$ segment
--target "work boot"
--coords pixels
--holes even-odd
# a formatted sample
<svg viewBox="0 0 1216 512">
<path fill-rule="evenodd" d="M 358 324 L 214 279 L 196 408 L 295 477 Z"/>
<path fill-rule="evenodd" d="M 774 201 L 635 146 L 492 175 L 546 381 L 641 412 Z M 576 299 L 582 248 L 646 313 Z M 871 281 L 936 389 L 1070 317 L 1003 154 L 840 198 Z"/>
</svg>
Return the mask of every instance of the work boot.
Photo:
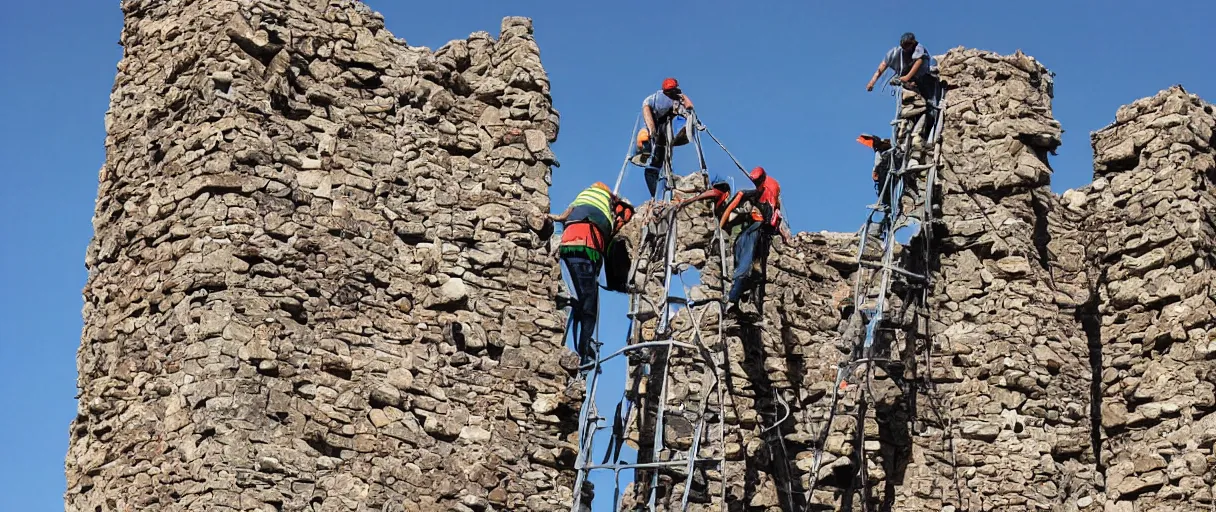
<svg viewBox="0 0 1216 512">
<path fill-rule="evenodd" d="M 652 151 L 652 144 L 648 141 L 635 147 L 635 154 L 630 158 L 631 163 L 640 167 L 646 167 L 651 157 Z"/>
<path fill-rule="evenodd" d="M 757 307 L 753 303 L 748 303 L 745 308 L 741 306 L 739 316 L 740 322 L 748 324 L 750 327 L 763 329 L 768 327 L 769 323 L 761 308 Z"/>
<path fill-rule="evenodd" d="M 738 301 L 734 301 L 732 302 L 727 302 L 727 306 L 724 313 L 727 317 L 734 316 L 739 316 L 742 311 Z"/>
</svg>

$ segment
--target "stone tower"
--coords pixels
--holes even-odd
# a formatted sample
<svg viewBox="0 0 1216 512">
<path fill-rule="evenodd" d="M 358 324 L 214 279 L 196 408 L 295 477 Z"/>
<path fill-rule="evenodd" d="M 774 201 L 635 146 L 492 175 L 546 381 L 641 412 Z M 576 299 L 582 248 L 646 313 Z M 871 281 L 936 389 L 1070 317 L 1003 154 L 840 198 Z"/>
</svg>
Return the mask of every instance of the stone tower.
<svg viewBox="0 0 1216 512">
<path fill-rule="evenodd" d="M 529 19 L 504 19 L 498 39 L 480 32 L 435 51 L 410 47 L 387 32 L 380 16 L 349 0 L 126 0 L 122 58 L 107 117 L 106 162 L 100 173 L 78 366 L 80 395 L 67 458 L 66 510 L 76 512 L 181 510 L 286 511 L 561 509 L 570 503 L 573 422 L 579 398 L 565 395 L 576 361 L 562 346 L 563 319 L 553 302 L 561 280 L 548 250 L 549 175 L 558 123 Z"/>
<path fill-rule="evenodd" d="M 1216 252 L 1216 117 L 1213 106 L 1177 86 L 1119 109 L 1115 123 L 1091 135 L 1095 154 L 1094 183 L 1065 197 L 1071 208 L 1085 217 L 1078 227 L 1085 237 L 1092 293 L 1087 325 L 1090 338 L 1100 349 L 1101 366 L 1095 367 L 1093 385 L 1102 398 L 1095 406 L 1102 433 L 1100 449 L 1109 511 L 1121 512 L 1211 509 L 1216 469 Z"/>
</svg>

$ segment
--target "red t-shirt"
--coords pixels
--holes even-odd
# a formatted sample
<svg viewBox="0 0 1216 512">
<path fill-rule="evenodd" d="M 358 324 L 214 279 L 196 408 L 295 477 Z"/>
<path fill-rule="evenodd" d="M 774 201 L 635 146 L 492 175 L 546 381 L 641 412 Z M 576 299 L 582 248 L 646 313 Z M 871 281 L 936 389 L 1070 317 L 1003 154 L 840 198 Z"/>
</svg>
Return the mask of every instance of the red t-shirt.
<svg viewBox="0 0 1216 512">
<path fill-rule="evenodd" d="M 765 180 L 758 188 L 761 194 L 759 201 L 769 205 L 775 210 L 777 209 L 777 200 L 780 194 L 780 187 L 779 182 L 770 176 L 765 178 Z"/>
</svg>

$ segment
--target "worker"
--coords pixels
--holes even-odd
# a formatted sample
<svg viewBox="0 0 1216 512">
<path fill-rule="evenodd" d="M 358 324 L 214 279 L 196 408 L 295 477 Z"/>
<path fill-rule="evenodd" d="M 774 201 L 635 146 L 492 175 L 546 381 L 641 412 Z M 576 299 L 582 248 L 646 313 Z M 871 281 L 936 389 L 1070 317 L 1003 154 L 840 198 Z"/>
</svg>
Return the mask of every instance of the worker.
<svg viewBox="0 0 1216 512">
<path fill-rule="evenodd" d="M 875 155 L 874 166 L 872 172 L 875 190 L 880 204 L 884 209 L 888 207 L 890 202 L 889 191 L 886 187 L 887 174 L 891 167 L 892 157 L 896 157 L 895 166 L 900 166 L 899 158 L 895 156 L 897 152 L 889 140 L 871 134 L 863 134 L 856 138 L 858 142 L 873 149 Z"/>
<path fill-rule="evenodd" d="M 727 298 L 728 313 L 739 310 L 739 301 L 742 294 L 754 260 L 758 257 L 761 262 L 766 258 L 770 240 L 774 232 L 779 233 L 785 243 L 789 243 L 791 238 L 783 223 L 779 183 L 768 175 L 762 167 L 756 167 L 747 175 L 756 188 L 737 192 L 723 210 L 719 220 L 719 227 L 735 236 L 734 251 L 735 268 L 732 285 Z M 752 207 L 750 215 L 740 215 L 735 210 L 745 203 L 750 203 Z"/>
<path fill-rule="evenodd" d="M 583 367 L 594 362 L 598 351 L 592 346 L 598 311 L 598 278 L 609 241 L 632 217 L 633 207 L 627 200 L 612 193 L 605 183 L 597 182 L 578 194 L 575 199 L 561 215 L 549 215 L 549 219 L 555 222 L 562 222 L 564 227 L 559 250 L 559 254 L 573 283 L 575 296 L 571 316 L 578 333 L 576 348 Z"/>
<path fill-rule="evenodd" d="M 669 125 L 673 140 L 671 147 L 687 144 L 690 139 L 685 112 L 693 108 L 693 102 L 683 93 L 676 78 L 665 78 L 661 85 L 661 89 L 645 98 L 642 105 L 642 117 L 646 126 L 638 134 L 635 154 L 632 160 L 634 164 L 645 167 L 645 178 L 651 197 L 657 199 L 663 194 L 666 186 L 666 177 L 663 173 L 663 168 L 666 163 L 666 153 L 669 147 L 666 135 Z"/>
<path fill-rule="evenodd" d="M 930 72 L 930 57 L 927 51 L 916 39 L 914 33 L 908 32 L 902 35 L 898 46 L 891 49 L 880 63 L 876 71 L 867 85 L 867 91 L 872 91 L 875 84 L 888 68 L 896 74 L 897 81 L 906 88 L 916 91 L 932 105 L 936 106 L 935 99 L 937 84 L 937 80 Z"/>
</svg>

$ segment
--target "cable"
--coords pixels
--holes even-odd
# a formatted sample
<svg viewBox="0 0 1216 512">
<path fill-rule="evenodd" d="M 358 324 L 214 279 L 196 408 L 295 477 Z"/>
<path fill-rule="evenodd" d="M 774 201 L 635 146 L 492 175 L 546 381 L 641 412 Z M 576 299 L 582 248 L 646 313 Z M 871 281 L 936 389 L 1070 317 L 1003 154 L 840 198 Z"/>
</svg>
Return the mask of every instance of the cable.
<svg viewBox="0 0 1216 512">
<path fill-rule="evenodd" d="M 747 171 L 741 164 L 733 155 L 712 133 L 709 129 L 702 124 L 701 126 L 704 127 L 705 131 L 711 138 L 728 156 L 740 171 L 747 175 Z"/>
</svg>

